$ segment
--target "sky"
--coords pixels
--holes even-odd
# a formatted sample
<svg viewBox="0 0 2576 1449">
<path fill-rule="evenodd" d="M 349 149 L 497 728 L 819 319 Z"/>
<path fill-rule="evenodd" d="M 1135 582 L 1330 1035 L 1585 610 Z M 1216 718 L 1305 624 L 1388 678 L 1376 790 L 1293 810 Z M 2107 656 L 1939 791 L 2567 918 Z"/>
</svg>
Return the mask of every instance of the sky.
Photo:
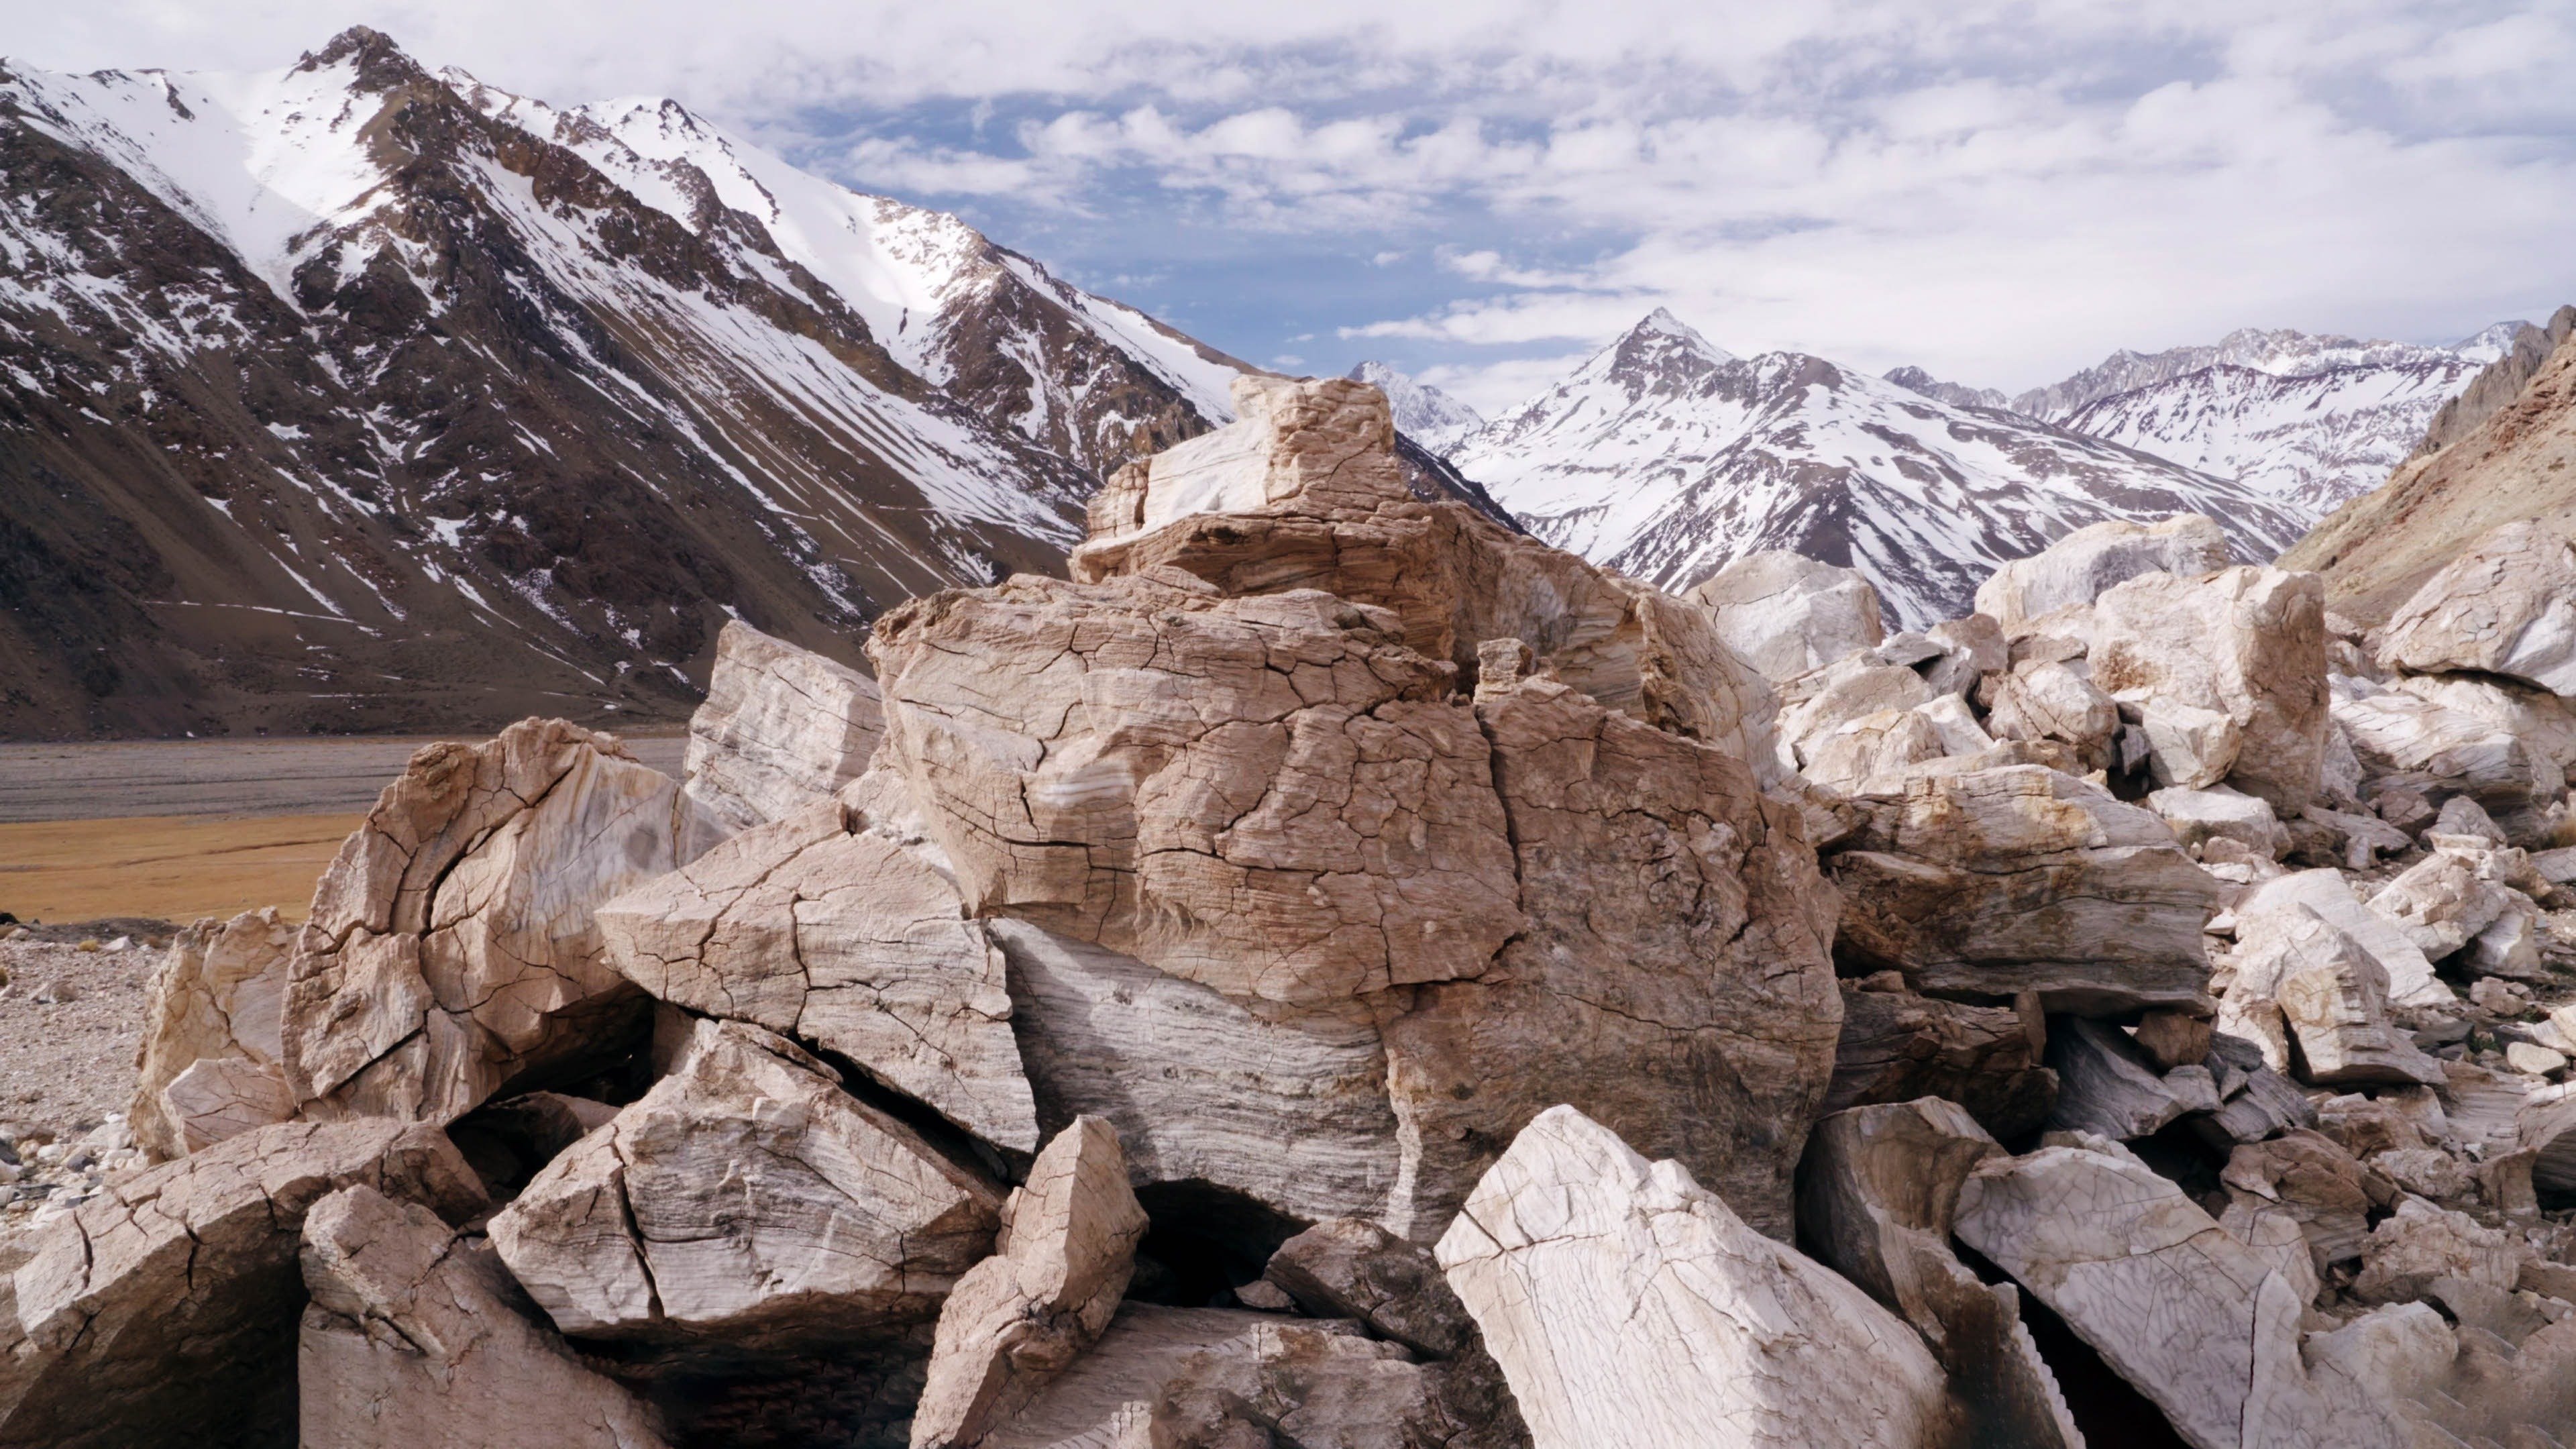
<svg viewBox="0 0 2576 1449">
<path fill-rule="evenodd" d="M 2576 288 L 2576 3 L 2212 0 L 1985 3 L 1443 3 L 1330 0 L 1247 8 L 1196 0 L 955 0 L 831 5 L 810 0 L 259 0 L 0 0 L 0 45 L 15 63 L 54 68 L 278 68 L 353 22 L 384 29 L 420 60 L 559 103 L 660 94 L 850 186 L 949 209 L 1088 288 L 1137 304 L 1236 356 L 1287 371 L 1328 373 L 1379 357 L 1494 413 L 1533 393 L 1658 305 L 1739 355 L 1792 347 L 1876 371 L 1912 363 L 1950 380 L 2014 390 L 2053 381 L 2112 352 L 2209 342 L 2242 325 L 2449 342 L 2505 317 L 2542 318 Z"/>
</svg>

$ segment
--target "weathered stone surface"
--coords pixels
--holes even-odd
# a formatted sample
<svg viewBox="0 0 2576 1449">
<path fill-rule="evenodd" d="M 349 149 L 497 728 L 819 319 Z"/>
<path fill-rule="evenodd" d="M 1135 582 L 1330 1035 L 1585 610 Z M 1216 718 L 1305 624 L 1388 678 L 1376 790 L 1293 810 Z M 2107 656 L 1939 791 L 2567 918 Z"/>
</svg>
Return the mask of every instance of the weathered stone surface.
<svg viewBox="0 0 2576 1449">
<path fill-rule="evenodd" d="M 644 997 L 603 959 L 592 915 L 598 904 L 679 864 L 677 846 L 691 808 L 672 780 L 630 759 L 614 739 L 558 721 L 528 720 L 477 747 L 438 743 L 417 753 L 323 875 L 291 965 L 281 1034 L 287 1078 L 307 1116 L 341 1111 L 446 1122 L 531 1074 L 574 1067 L 618 1045 L 620 1023 L 639 1022 Z"/>
<path fill-rule="evenodd" d="M 2537 755 L 2525 740 L 2494 720 L 2365 680 L 2339 675 L 2332 679 L 2332 716 L 2346 733 L 2362 767 L 2366 792 L 2377 794 L 2379 782 L 2392 776 L 2447 793 L 2467 793 L 2492 808 L 2511 810 L 2554 791 L 2561 779 L 2556 765 Z"/>
<path fill-rule="evenodd" d="M 1350 1213 L 1380 1218 L 1391 1211 L 1405 1165 L 1397 1118 L 1388 1098 L 1387 1054 L 1369 1004 L 1356 1002 L 1301 1008 L 1235 1000 L 1103 948 L 1017 921 L 994 920 L 988 926 L 1006 954 L 1015 1028 L 1043 1126 L 1058 1131 L 1082 1113 L 1100 1114 L 1117 1128 L 1137 1184 L 1201 1182 L 1245 1195 L 1284 1216 L 1311 1221 Z"/>
<path fill-rule="evenodd" d="M 209 919 L 179 933 L 154 982 L 137 1058 L 137 1081 L 127 1121 L 137 1143 L 154 1162 L 167 1161 L 256 1126 L 287 1119 L 294 1108 L 281 1061 L 280 1021 L 296 929 L 269 908 L 241 914 L 220 925 Z"/>
<path fill-rule="evenodd" d="M 2359 940 L 2308 905 L 2294 902 L 2239 916 L 2235 979 L 2220 1006 L 2219 1029 L 2263 1044 L 2268 1065 L 2320 1085 L 2367 1083 L 2441 1083 L 2442 1068 L 2388 1019 L 2386 968 Z"/>
<path fill-rule="evenodd" d="M 2199 848 L 2212 838 L 2223 837 L 2239 841 L 2264 856 L 2276 858 L 2288 848 L 2289 838 L 2271 807 L 2259 798 L 2223 787 L 2211 789 L 2160 789 L 2147 795 L 2146 805 L 2173 830 L 2176 839 L 2187 849 Z"/>
<path fill-rule="evenodd" d="M 1886 636 L 1875 590 L 1860 571 L 1832 566 L 1783 549 L 1742 555 L 1682 596 L 1712 611 L 1719 636 L 1742 658 L 1774 682 L 1786 681 L 1880 644 Z"/>
<path fill-rule="evenodd" d="M 2355 941 L 2378 962 L 2388 980 L 2388 1001 L 2399 1006 L 2435 1006 L 2457 1000 L 2456 994 L 2434 975 L 2430 961 L 2389 919 L 2361 904 L 2337 870 L 2321 869 L 2290 873 L 2262 884 L 2237 902 L 2233 910 L 2241 937 L 2249 924 L 2269 914 L 2299 908 L 2312 912 Z"/>
<path fill-rule="evenodd" d="M 2059 1086 L 2055 1072 L 2042 1063 L 2047 1030 L 2035 1004 L 2030 1012 L 1949 1002 L 1905 992 L 1860 990 L 1845 982 L 1842 1032 L 1836 1048 L 1834 1073 L 1819 1111 L 1833 1113 L 1860 1106 L 1941 1097 L 1959 1104 L 1996 1136 L 2016 1136 L 2040 1126 L 2053 1106 Z"/>
<path fill-rule="evenodd" d="M 2428 959 L 2444 958 L 2462 950 L 2512 908 L 2515 892 L 2497 877 L 2518 872 L 2524 865 L 2517 850 L 2508 854 L 2464 840 L 2444 845 L 2388 883 L 2367 900 L 2371 910 L 2393 923 Z"/>
<path fill-rule="evenodd" d="M 1947 695 L 1971 693 L 1985 676 L 2005 670 L 2011 665 L 2010 646 L 1998 622 L 1986 613 L 1972 613 L 1964 618 L 1936 623 L 1925 632 L 1928 641 L 1944 650 L 1941 656 L 1920 666 L 1927 683 L 1938 693 Z"/>
<path fill-rule="evenodd" d="M 2184 513 L 2147 526 L 2114 519 L 2075 530 L 2036 555 L 2004 565 L 1980 587 L 1975 598 L 1978 611 L 1996 618 L 2010 634 L 2017 625 L 2071 605 L 2090 604 L 2111 587 L 2142 574 L 2158 572 L 2188 577 L 2226 568 L 2230 560 L 2225 537 L 2213 519 Z"/>
<path fill-rule="evenodd" d="M 2106 591 L 2095 604 L 2096 633 L 2089 658 L 2093 683 L 2109 694 L 2138 691 L 2145 697 L 2225 713 L 2238 725 L 2242 745 L 2227 781 L 2288 813 L 2307 805 L 2319 790 L 2329 718 L 2322 583 L 2316 576 L 2244 565 L 2195 580 L 2151 573 Z"/>
<path fill-rule="evenodd" d="M 2557 527 L 2527 518 L 2509 523 L 2486 535 L 2448 566 L 2436 572 L 2389 619 L 2378 654 L 2385 667 L 2419 673 L 2469 671 L 2515 678 L 2561 695 L 2576 695 L 2576 550 Z"/>
<path fill-rule="evenodd" d="M 1116 1311 L 1133 1271 L 1135 1249 L 1149 1223 L 1129 1184 L 1126 1160 L 1111 1125 L 1098 1117 L 1080 1117 L 1038 1154 L 1027 1183 L 1012 1194 L 996 1254 L 966 1271 L 942 1307 L 928 1378 L 911 1426 L 912 1449 L 973 1445 L 995 1423 L 1008 1420 L 1098 1337 Z"/>
<path fill-rule="evenodd" d="M 2499 726 L 2522 742 L 2532 760 L 2536 795 L 2555 795 L 2559 787 L 2551 783 L 2553 766 L 2561 780 L 2576 766 L 2576 702 L 2544 689 L 2505 679 L 2466 675 L 2404 675 L 2386 681 L 2394 689 Z"/>
<path fill-rule="evenodd" d="M 1685 1166 L 1765 1232 L 1790 1232 L 1790 1182 L 1805 1130 L 1830 1078 L 1841 1004 L 1829 952 L 1835 903 L 1806 846 L 1797 810 L 1762 794 L 1748 765 L 1709 746 L 1649 728 L 1545 680 L 1477 705 L 1518 859 L 1523 927 L 1484 977 L 1416 989 L 1412 1009 L 1385 1021 L 1389 1088 L 1408 1153 L 1402 1194 L 1387 1227 L 1414 1239 L 1437 1235 L 1500 1150 L 1540 1111 L 1565 1103 Z"/>
<path fill-rule="evenodd" d="M 300 1442 L 332 1449 L 409 1449 L 422 1445 L 542 1444 L 570 1449 L 660 1449 L 666 1441 L 654 1416 L 623 1387 L 579 1364 L 558 1336 L 523 1315 L 522 1297 L 488 1246 L 462 1239 L 432 1212 L 359 1184 L 326 1197 L 305 1217 L 301 1270 L 312 1301 L 303 1314 L 297 1367 Z"/>
<path fill-rule="evenodd" d="M 2217 1113 L 2188 1119 L 2188 1123 L 2203 1140 L 2223 1151 L 2241 1143 L 2262 1141 L 2292 1127 L 2311 1125 L 2317 1120 L 2316 1108 L 2292 1081 L 2264 1066 L 2245 1072 L 2243 1082 L 2225 1093 Z"/>
<path fill-rule="evenodd" d="M 1811 747 L 1851 722 L 1887 710 L 1910 711 L 1936 697 L 1921 675 L 1909 667 L 1879 664 L 1860 656 L 1839 663 L 1801 681 L 1792 691 L 1795 702 L 1779 715 L 1779 735 L 1805 765 Z"/>
<path fill-rule="evenodd" d="M 2368 1214 L 2393 1204 L 2393 1188 L 2382 1174 L 2364 1166 L 2339 1144 L 2312 1130 L 2293 1129 L 2274 1139 L 2237 1145 L 2220 1176 L 2233 1204 L 2255 1205 L 2284 1214 L 2298 1224 L 2318 1272 L 2360 1258 L 2369 1230 Z"/>
<path fill-rule="evenodd" d="M 2111 743 L 2120 723 L 2117 708 L 2107 695 L 2062 663 L 2041 663 L 1998 677 L 1985 728 L 1997 739 L 2024 740 L 2054 739 L 2073 747 L 2087 768 L 2105 768 L 2110 762 Z"/>
<path fill-rule="evenodd" d="M 1975 1165 L 2004 1151 L 1956 1103 L 1927 1099 L 1837 1112 L 1817 1124 L 1800 1172 L 1801 1243 L 1919 1331 L 1946 1370 L 1966 1421 L 1965 1443 L 2022 1446 L 2081 1445 L 2053 1376 L 2020 1322 L 2014 1289 L 1982 1284 L 1949 1247 L 1958 1190 Z"/>
<path fill-rule="evenodd" d="M 491 1224 L 492 1242 L 512 1272 L 564 1332 L 578 1336 L 639 1338 L 714 1337 L 750 1345 L 826 1338 L 932 1318 L 958 1276 L 988 1254 L 998 1222 L 1000 1196 L 980 1179 L 948 1162 L 906 1126 L 840 1092 L 834 1073 L 780 1037 L 742 1024 L 701 1021 L 672 1072 L 636 1103 L 547 1165 Z"/>
<path fill-rule="evenodd" d="M 598 908 L 597 923 L 612 964 L 651 995 L 694 1012 L 748 1022 L 846 1057 L 885 1085 L 924 1103 L 989 1143 L 1026 1154 L 1038 1146 L 1037 1116 L 1014 1038 L 1003 954 L 981 923 L 966 918 L 956 889 L 925 851 L 858 821 L 835 799 L 735 836 L 683 868 L 639 887 Z"/>
<path fill-rule="evenodd" d="M 1438 1246 L 1439 1261 L 1506 1375 L 1538 1449 L 1590 1449 L 1600 1445 L 1681 1446 L 1708 1442 L 1713 1434 L 1743 1445 L 1916 1445 L 1935 1441 L 1952 1423 L 1942 1370 L 1910 1328 L 1843 1278 L 1754 1231 L 1675 1162 L 1649 1164 L 1606 1129 L 1567 1106 L 1533 1120 L 1489 1172 Z"/>
<path fill-rule="evenodd" d="M 1483 641 L 1518 637 L 1530 646 L 1547 672 L 1609 706 L 1753 760 L 1773 784 L 1772 690 L 1760 674 L 1725 645 L 1707 611 L 1501 528 L 1461 504 L 1416 502 L 1403 485 L 1385 399 L 1365 385 L 1246 377 L 1235 382 L 1240 421 L 1119 472 L 1093 503 L 1091 537 L 1070 559 L 1071 576 L 1082 583 L 1144 573 L 1195 578 L 1230 596 L 1312 589 L 1392 612 L 1403 643 L 1472 677 Z"/>
<path fill-rule="evenodd" d="M 2123 1378 L 2161 1409 L 2174 1430 L 2196 1449 L 2397 1445 L 2382 1408 L 2312 1380 L 2298 1353 L 2301 1295 L 2273 1258 L 2231 1235 L 2173 1184 L 2125 1152 L 2054 1145 L 2020 1158 L 1992 1158 L 1976 1167 L 1959 1193 L 1956 1234 L 2053 1310 Z"/>
<path fill-rule="evenodd" d="M 981 1441 L 980 1449 L 1058 1449 L 1096 1445 L 1108 1449 L 1246 1449 L 1283 1441 L 1316 1449 L 1403 1449 L 1452 1443 L 1484 1449 L 1447 1410 L 1440 1366 L 1415 1364 L 1401 1346 L 1367 1338 L 1350 1325 L 1220 1309 L 1165 1308 L 1132 1303 L 1124 1307 L 1098 1342 L 1031 1403 Z"/>
<path fill-rule="evenodd" d="M 2100 1015 L 2166 1004 L 2206 1009 L 2207 962 L 2200 936 L 2223 887 L 2192 863 L 2157 817 L 2084 781 L 2038 766 L 2014 766 L 1916 780 L 1901 798 L 1873 811 L 1870 822 L 1830 864 L 1845 901 L 1838 950 L 1873 967 L 1894 967 L 1923 993 L 1998 1000 L 2036 989 L 2050 1009 Z"/>
<path fill-rule="evenodd" d="M 144 1449 L 269 1440 L 290 1433 L 294 1410 L 294 1323 L 302 1292 L 295 1273 L 297 1238 L 310 1207 L 336 1189 L 362 1183 L 460 1221 L 485 1203 L 481 1186 L 447 1139 L 432 1126 L 373 1121 L 271 1124 L 218 1142 L 189 1156 L 119 1181 L 38 1232 L 31 1257 L 14 1274 L 15 1315 L 0 1316 L 0 1444 L 87 1449 Z"/>
<path fill-rule="evenodd" d="M 2419 1298 L 2435 1279 L 2450 1277 L 2510 1290 L 2517 1280 L 2521 1258 L 2501 1230 L 2484 1227 L 2465 1213 L 2448 1210 L 2408 1194 L 2397 1201 L 2394 1211 L 2374 1228 L 2362 1249 L 2363 1266 L 2350 1291 L 2361 1302 L 2389 1302 Z"/>
<path fill-rule="evenodd" d="M 2233 770 L 2244 739 L 2235 719 L 2230 714 L 2170 699 L 2150 697 L 2136 705 L 2139 727 L 2146 737 L 2151 775 L 2157 785 L 2167 789 L 2203 790 L 2220 783 Z"/>
<path fill-rule="evenodd" d="M 2059 1077 L 2059 1092 L 2048 1124 L 2055 1129 L 2090 1133 L 2114 1141 L 2149 1137 L 2182 1116 L 2189 1107 L 2123 1034 L 2097 1021 L 2068 1017 L 2051 1022 L 2046 1060 Z"/>
<path fill-rule="evenodd" d="M 859 672 L 765 634 L 738 620 L 728 621 L 721 631 L 706 700 L 692 716 L 684 771 L 686 795 L 715 829 L 729 834 L 785 818 L 828 798 L 866 769 L 884 729 L 876 682 Z"/>
<path fill-rule="evenodd" d="M 1512 862 L 1488 747 L 1468 707 L 1452 699 L 1453 672 L 1395 643 L 1383 616 L 1311 591 L 1230 600 L 1136 577 L 1085 587 L 1023 576 L 990 590 L 943 593 L 888 612 L 870 640 L 889 707 L 886 761 L 901 775 L 977 915 L 1010 914 L 1100 944 L 1238 997 L 1300 1003 L 1345 999 L 1392 985 L 1478 975 L 1520 924 Z"/>
<path fill-rule="evenodd" d="M 1850 794 L 1900 792 L 1912 766 L 1950 754 L 1936 720 L 1918 709 L 1884 710 L 1845 722 L 1823 736 L 1807 740 L 1799 752 L 1809 781 Z"/>
</svg>

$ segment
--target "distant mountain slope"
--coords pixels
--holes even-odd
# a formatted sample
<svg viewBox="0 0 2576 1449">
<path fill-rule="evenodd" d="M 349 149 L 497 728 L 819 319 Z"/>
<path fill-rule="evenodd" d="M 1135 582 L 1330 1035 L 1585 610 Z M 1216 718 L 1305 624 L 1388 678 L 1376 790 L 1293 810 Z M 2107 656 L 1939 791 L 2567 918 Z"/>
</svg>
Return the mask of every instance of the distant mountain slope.
<svg viewBox="0 0 2576 1449">
<path fill-rule="evenodd" d="M 2107 518 L 2154 518 L 2188 510 L 2218 517 L 2246 557 L 2267 558 L 2300 534 L 2299 518 L 2249 488 L 2002 410 L 1954 407 L 1912 389 L 1800 353 L 1734 359 L 1660 308 L 1557 385 L 1473 435 L 1451 457 L 1542 537 L 1669 588 L 1685 587 L 1746 552 L 1782 547 L 1865 572 L 1893 618 L 1913 627 L 1967 612 L 1975 588 L 1998 563 L 2029 554 L 2074 528 Z"/>
<path fill-rule="evenodd" d="M 729 614 L 851 660 L 870 617 L 906 596 L 1011 570 L 1056 568 L 1101 470 L 1224 421 L 1235 362 L 1121 305 L 1080 292 L 947 216 L 833 187 L 658 102 L 558 111 L 418 66 L 382 35 L 358 28 L 284 71 L 240 76 L 0 71 L 0 643 L 0 735 L 471 727 L 539 709 L 594 721 L 679 715 Z"/>
<path fill-rule="evenodd" d="M 2363 624 L 2381 624 L 2428 577 L 2497 526 L 2525 519 L 2544 519 L 2576 531 L 2576 335 L 2564 334 L 2536 371 L 2523 372 L 2523 359 L 2508 357 L 2496 363 L 2494 392 L 2519 375 L 2522 387 L 2447 444 L 2408 460 L 2385 486 L 2343 506 L 2282 557 L 2283 566 L 2321 571 L 2328 581 L 2329 605 Z"/>
<path fill-rule="evenodd" d="M 1444 454 L 1482 426 L 1485 420 L 1474 408 L 1381 362 L 1363 361 L 1352 368 L 1347 377 L 1379 387 L 1388 397 L 1397 428 L 1434 454 Z"/>
</svg>

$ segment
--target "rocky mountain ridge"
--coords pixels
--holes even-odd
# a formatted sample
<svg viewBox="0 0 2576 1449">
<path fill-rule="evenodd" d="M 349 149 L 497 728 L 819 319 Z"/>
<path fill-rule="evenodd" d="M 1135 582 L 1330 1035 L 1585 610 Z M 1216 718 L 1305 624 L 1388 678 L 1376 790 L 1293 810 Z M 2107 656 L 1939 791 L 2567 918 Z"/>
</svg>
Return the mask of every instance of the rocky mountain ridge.
<svg viewBox="0 0 2576 1449">
<path fill-rule="evenodd" d="M 1445 455 L 1465 438 L 1484 426 L 1485 419 L 1472 407 L 1433 386 L 1421 382 L 1377 361 L 1364 361 L 1355 365 L 1345 376 L 1377 387 L 1388 396 L 1398 430 L 1434 453 Z"/>
<path fill-rule="evenodd" d="M 1798 352 L 1738 360 L 1660 309 L 1548 391 L 1489 424 L 1455 449 L 1451 458 L 1542 538 L 1666 587 L 1683 588 L 1749 552 L 1782 548 L 1863 571 L 1893 617 L 1912 627 L 1964 612 L 1977 583 L 1996 566 L 2094 521 L 2198 512 L 2222 519 L 2245 557 L 2268 557 L 2297 538 L 2304 526 L 2299 516 L 2250 489 L 2126 448 L 1994 409 L 1956 406 Z"/>
</svg>

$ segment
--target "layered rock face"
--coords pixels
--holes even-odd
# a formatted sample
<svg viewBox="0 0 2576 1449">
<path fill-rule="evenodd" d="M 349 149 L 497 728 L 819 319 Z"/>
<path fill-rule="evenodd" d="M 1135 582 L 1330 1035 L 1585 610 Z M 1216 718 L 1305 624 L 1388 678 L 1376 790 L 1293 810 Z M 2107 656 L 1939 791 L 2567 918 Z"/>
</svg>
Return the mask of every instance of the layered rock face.
<svg viewBox="0 0 2576 1449">
<path fill-rule="evenodd" d="M 200 925 L 156 984 L 131 1130 L 166 1162 L 1 1239 L 0 1444 L 505 1443 L 945 1449 L 1532 1449 L 2188 1443 L 2198 1448 L 2563 1444 L 2576 1429 L 2576 949 L 2559 917 L 2576 899 L 2576 715 L 2492 622 L 2550 615 L 2468 562 L 2428 586 L 2424 654 L 2323 613 L 2314 576 L 2212 560 L 2197 522 L 2072 537 L 1995 585 L 1998 609 L 1887 637 L 1846 578 L 1762 562 L 1695 603 L 1641 589 L 1405 486 L 1378 397 L 1358 384 L 1266 381 L 1242 389 L 1243 422 L 1121 472 L 1070 581 L 1028 578 L 916 600 L 879 621 L 873 682 L 737 630 L 682 783 L 642 770 L 609 739 L 546 720 L 418 756 L 334 864 L 300 933 L 270 915 Z"/>
</svg>

